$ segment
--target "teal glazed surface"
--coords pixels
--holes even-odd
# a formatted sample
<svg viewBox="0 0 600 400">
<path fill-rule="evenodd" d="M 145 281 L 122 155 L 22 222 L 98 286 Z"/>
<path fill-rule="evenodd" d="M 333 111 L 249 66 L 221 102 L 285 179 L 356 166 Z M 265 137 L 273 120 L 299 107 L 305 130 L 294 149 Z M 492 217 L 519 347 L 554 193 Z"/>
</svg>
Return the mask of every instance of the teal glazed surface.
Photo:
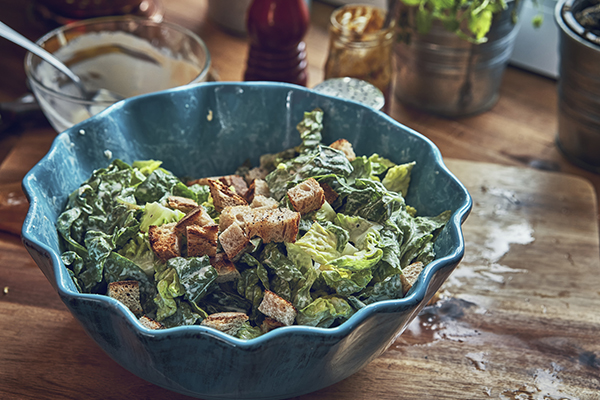
<svg viewBox="0 0 600 400">
<path fill-rule="evenodd" d="M 281 399 L 308 393 L 330 385 L 355 373 L 387 349 L 439 288 L 465 254 L 461 226 L 471 209 L 472 201 L 464 186 L 447 170 L 437 149 L 432 142 L 382 113 L 353 102 L 323 95 L 298 86 L 272 83 L 207 83 L 128 99 L 58 135 L 49 152 L 24 178 L 23 187 L 30 201 L 30 208 L 22 230 L 23 242 L 33 258 L 77 320 L 106 353 L 127 370 L 152 383 L 180 393 L 207 399 Z M 300 326 L 282 327 L 250 341 L 240 340 L 207 327 L 187 326 L 155 331 L 144 328 L 124 305 L 106 296 L 78 293 L 60 259 L 60 248 L 55 222 L 71 193 L 98 168 L 105 167 L 117 157 L 127 162 L 150 158 L 162 160 L 165 168 L 182 177 L 198 177 L 230 174 L 248 158 L 256 165 L 261 154 L 278 151 L 299 144 L 300 140 L 295 127 L 306 111 L 321 107 L 325 113 L 323 137 L 326 144 L 343 137 L 353 143 L 357 155 L 377 153 L 398 163 L 416 161 L 407 202 L 418 209 L 420 215 L 435 215 L 449 208 L 453 213 L 451 220 L 440 235 L 435 246 L 438 258 L 428 265 L 407 297 L 372 304 L 359 311 L 342 325 L 329 329 Z"/>
</svg>

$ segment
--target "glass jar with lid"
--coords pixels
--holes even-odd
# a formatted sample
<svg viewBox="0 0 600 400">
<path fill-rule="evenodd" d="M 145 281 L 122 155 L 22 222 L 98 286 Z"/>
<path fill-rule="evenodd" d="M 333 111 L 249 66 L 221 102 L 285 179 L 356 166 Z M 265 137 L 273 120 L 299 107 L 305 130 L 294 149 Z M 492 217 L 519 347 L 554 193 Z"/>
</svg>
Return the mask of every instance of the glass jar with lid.
<svg viewBox="0 0 600 400">
<path fill-rule="evenodd" d="M 330 20 L 330 36 L 329 53 L 325 68 L 325 79 L 344 77 L 349 77 L 367 81 L 379 89 L 384 95 L 387 106 L 391 89 L 393 69 L 392 47 L 394 36 L 393 24 L 389 26 L 384 26 L 386 11 L 376 7 L 364 5 L 348 5 L 336 9 L 332 14 Z"/>
</svg>

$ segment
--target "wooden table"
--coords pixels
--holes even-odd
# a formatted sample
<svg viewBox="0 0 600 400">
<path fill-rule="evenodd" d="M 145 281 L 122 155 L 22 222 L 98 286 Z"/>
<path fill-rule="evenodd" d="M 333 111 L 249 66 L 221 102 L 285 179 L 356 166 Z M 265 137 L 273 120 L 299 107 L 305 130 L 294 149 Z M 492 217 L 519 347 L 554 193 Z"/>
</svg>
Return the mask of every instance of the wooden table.
<svg viewBox="0 0 600 400">
<path fill-rule="evenodd" d="M 565 162 L 553 144 L 556 128 L 556 82 L 510 67 L 504 78 L 500 102 L 490 111 L 478 116 L 456 120 L 443 120 L 393 104 L 391 116 L 430 137 L 440 148 L 450 168 L 468 188 L 474 199 L 474 210 L 464 226 L 467 249 L 466 258 L 443 287 L 442 301 L 426 309 L 388 351 L 353 377 L 301 399 L 600 399 L 600 270 L 596 194 L 600 179 Z M 28 207 L 19 186 L 23 176 L 47 151 L 55 134 L 48 126 L 15 131 L 0 137 L 0 259 L 0 311 L 0 399 L 113 398 L 185 398 L 136 378 L 107 357 L 78 325 L 20 243 L 19 230 Z M 206 0 L 164 0 L 165 18 L 191 28 L 205 39 L 213 56 L 213 64 L 222 80 L 239 80 L 243 74 L 247 40 L 226 34 L 206 17 Z M 14 100 L 26 91 L 22 62 L 24 51 L 0 39 L 0 101 Z M 309 87 L 320 81 L 327 50 L 326 20 L 332 8 L 313 1 L 312 25 L 307 37 L 310 71 Z M 29 23 L 27 3 L 0 0 L 0 19 L 34 40 L 47 30 L 41 23 Z"/>
</svg>

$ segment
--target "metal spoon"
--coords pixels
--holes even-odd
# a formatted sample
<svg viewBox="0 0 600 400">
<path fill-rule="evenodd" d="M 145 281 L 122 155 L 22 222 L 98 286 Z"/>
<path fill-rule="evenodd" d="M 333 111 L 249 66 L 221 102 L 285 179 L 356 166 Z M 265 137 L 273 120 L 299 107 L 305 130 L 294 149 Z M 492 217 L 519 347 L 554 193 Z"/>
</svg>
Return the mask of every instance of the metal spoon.
<svg viewBox="0 0 600 400">
<path fill-rule="evenodd" d="M 53 55 L 41 47 L 26 38 L 0 21 L 0 36 L 5 38 L 22 47 L 41 58 L 66 75 L 74 84 L 80 92 L 83 99 L 92 101 L 96 99 L 109 100 L 116 102 L 125 98 L 124 97 L 107 89 L 101 89 L 93 91 L 86 88 L 79 76 L 78 76 Z"/>
</svg>

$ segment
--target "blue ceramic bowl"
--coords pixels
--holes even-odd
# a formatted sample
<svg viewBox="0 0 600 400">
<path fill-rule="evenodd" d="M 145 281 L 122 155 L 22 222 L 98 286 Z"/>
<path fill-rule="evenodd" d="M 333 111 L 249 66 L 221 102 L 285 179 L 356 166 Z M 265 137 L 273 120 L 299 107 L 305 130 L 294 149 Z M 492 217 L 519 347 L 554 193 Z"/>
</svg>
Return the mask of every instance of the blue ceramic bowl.
<svg viewBox="0 0 600 400">
<path fill-rule="evenodd" d="M 23 243 L 69 309 L 92 338 L 120 365 L 143 379 L 176 392 L 206 399 L 280 399 L 299 395 L 326 387 L 355 373 L 387 349 L 425 305 L 464 256 L 464 245 L 461 227 L 473 204 L 466 188 L 445 168 L 439 151 L 432 142 L 382 113 L 356 103 L 322 95 L 298 86 L 269 83 L 229 83 L 225 84 L 204 84 L 128 99 L 65 131 L 56 138 L 50 151 L 24 178 L 23 187 L 30 201 L 30 208 L 22 230 Z M 129 162 L 141 159 L 161 159 L 165 168 L 180 176 L 210 176 L 230 173 L 248 157 L 256 165 L 261 154 L 289 148 L 300 142 L 295 126 L 307 111 L 319 106 L 325 113 L 324 143 L 344 137 L 353 144 L 357 154 L 377 153 L 398 163 L 416 161 L 407 202 L 417 208 L 422 215 L 435 215 L 449 208 L 454 213 L 436 241 L 437 259 L 426 266 L 417 283 L 405 298 L 374 303 L 362 309 L 340 326 L 328 329 L 302 326 L 282 327 L 253 340 L 243 341 L 204 326 L 187 326 L 155 331 L 144 328 L 124 305 L 106 296 L 78 293 L 61 259 L 55 223 L 66 202 L 67 196 L 98 168 L 105 167 L 114 157 Z"/>
</svg>

